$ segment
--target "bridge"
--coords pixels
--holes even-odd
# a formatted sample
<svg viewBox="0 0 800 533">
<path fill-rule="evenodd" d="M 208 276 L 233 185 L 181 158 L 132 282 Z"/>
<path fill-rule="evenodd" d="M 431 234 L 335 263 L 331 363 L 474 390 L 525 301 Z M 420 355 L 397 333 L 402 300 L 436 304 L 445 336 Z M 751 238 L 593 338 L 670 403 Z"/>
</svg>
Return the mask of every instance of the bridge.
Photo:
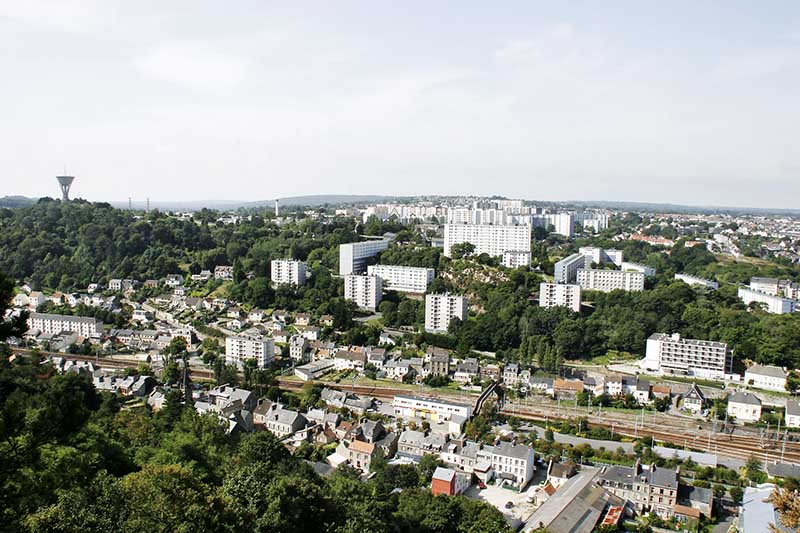
<svg viewBox="0 0 800 533">
<path fill-rule="evenodd" d="M 504 391 L 500 385 L 499 381 L 492 381 L 481 393 L 474 405 L 472 415 L 473 417 L 479 414 L 488 398 L 494 393 L 497 397 L 497 403 L 498 409 L 502 409 L 505 400 Z"/>
</svg>

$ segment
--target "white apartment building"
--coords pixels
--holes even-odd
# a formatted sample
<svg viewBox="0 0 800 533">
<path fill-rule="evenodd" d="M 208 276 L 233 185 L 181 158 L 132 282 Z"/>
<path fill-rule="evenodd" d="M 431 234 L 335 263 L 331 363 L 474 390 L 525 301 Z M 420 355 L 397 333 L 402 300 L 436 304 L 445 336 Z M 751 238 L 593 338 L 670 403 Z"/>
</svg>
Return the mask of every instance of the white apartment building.
<svg viewBox="0 0 800 533">
<path fill-rule="evenodd" d="M 514 444 L 502 441 L 491 450 L 491 462 L 493 470 L 498 477 L 508 478 L 512 478 L 516 486 L 521 488 L 526 486 L 533 477 L 535 468 L 534 459 L 534 450 L 528 446 L 521 444 Z"/>
<path fill-rule="evenodd" d="M 475 254 L 485 253 L 491 256 L 502 257 L 506 252 L 527 253 L 528 264 L 529 264 L 531 245 L 531 227 L 527 225 L 502 225 L 480 224 L 446 224 L 444 231 L 444 256 L 451 257 L 452 246 L 461 243 L 468 242 L 475 246 Z M 517 260 L 524 260 L 525 255 L 518 255 Z"/>
<path fill-rule="evenodd" d="M 524 251 L 507 251 L 503 253 L 501 262 L 503 266 L 510 268 L 516 268 L 522 266 L 529 266 L 531 262 L 531 253 Z"/>
<path fill-rule="evenodd" d="M 580 312 L 581 300 L 581 286 L 573 284 L 560 284 L 543 282 L 540 284 L 539 301 L 540 307 L 547 307 L 560 306 L 567 307 L 576 312 Z"/>
<path fill-rule="evenodd" d="M 551 224 L 554 228 L 553 232 L 568 237 L 572 237 L 574 234 L 575 222 L 575 216 L 571 213 L 547 213 L 549 214 L 535 215 L 531 217 L 534 225 L 543 226 L 547 229 Z"/>
<path fill-rule="evenodd" d="M 798 303 L 796 300 L 773 295 L 755 290 L 747 287 L 739 287 L 738 292 L 738 296 L 746 306 L 754 302 L 765 304 L 767 312 L 775 314 L 783 314 L 796 312 Z"/>
<path fill-rule="evenodd" d="M 380 252 L 388 248 L 390 241 L 386 239 L 371 240 L 360 242 L 341 244 L 339 248 L 339 274 L 343 276 L 357 273 L 361 273 L 365 271 L 366 263 L 369 258 L 375 256 Z"/>
<path fill-rule="evenodd" d="M 800 299 L 800 284 L 784 279 L 784 280 L 773 278 L 752 277 L 750 283 L 750 289 L 772 295 L 796 300 Z"/>
<path fill-rule="evenodd" d="M 575 253 L 557 262 L 554 268 L 554 274 L 555 282 L 563 284 L 574 283 L 577 278 L 578 269 L 583 269 L 587 267 L 587 256 L 581 253 Z"/>
<path fill-rule="evenodd" d="M 87 338 L 96 337 L 102 334 L 103 330 L 103 325 L 101 321 L 93 317 L 87 317 L 64 315 L 37 313 L 30 313 L 28 320 L 28 326 L 29 330 L 37 330 L 42 333 L 47 334 L 58 334 L 64 332 L 71 332 Z"/>
<path fill-rule="evenodd" d="M 383 288 L 387 290 L 394 290 L 400 292 L 421 294 L 426 292 L 428 284 L 432 282 L 435 276 L 435 270 L 431 268 L 416 267 L 395 265 L 370 265 L 367 270 L 368 274 L 380 277 L 383 281 Z"/>
<path fill-rule="evenodd" d="M 679 334 L 670 335 L 663 333 L 655 333 L 649 337 L 646 343 L 646 355 L 642 365 L 645 369 L 660 372 L 695 376 L 710 379 L 723 379 L 726 373 L 731 369 L 732 361 L 726 343 L 720 342 L 681 338 Z"/>
<path fill-rule="evenodd" d="M 621 267 L 621 271 L 632 271 L 639 272 L 643 273 L 646 277 L 651 277 L 656 275 L 656 269 L 640 263 L 630 262 L 622 262 Z"/>
<path fill-rule="evenodd" d="M 674 279 L 682 281 L 690 285 L 695 286 L 701 286 L 706 287 L 713 290 L 717 290 L 719 288 L 719 284 L 717 282 L 693 276 L 686 274 L 679 273 L 674 275 Z"/>
<path fill-rule="evenodd" d="M 307 275 L 307 267 L 306 263 L 298 260 L 288 259 L 275 259 L 271 261 L 271 279 L 274 284 L 289 284 L 301 286 L 305 284 Z"/>
<path fill-rule="evenodd" d="M 603 292 L 608 292 L 618 289 L 626 291 L 640 291 L 644 290 L 645 273 L 634 271 L 606 270 L 598 269 L 579 269 L 577 275 L 577 283 L 585 290 L 595 290 Z"/>
<path fill-rule="evenodd" d="M 765 365 L 755 364 L 745 370 L 744 383 L 748 385 L 761 389 L 782 392 L 786 392 L 787 373 L 785 369 L 774 365 Z"/>
<path fill-rule="evenodd" d="M 380 303 L 382 294 L 382 280 L 379 276 L 373 275 L 357 275 L 353 274 L 344 276 L 344 295 L 347 300 L 354 301 L 359 308 L 367 309 L 375 311 Z"/>
<path fill-rule="evenodd" d="M 226 338 L 226 348 L 225 357 L 226 363 L 232 363 L 241 368 L 247 359 L 255 359 L 258 368 L 266 368 L 272 360 L 274 356 L 274 339 L 262 336 L 239 335 L 241 336 L 230 336 Z"/>
<path fill-rule="evenodd" d="M 449 325 L 452 318 L 456 317 L 463 321 L 467 318 L 468 312 L 468 299 L 463 296 L 453 295 L 447 293 L 443 294 L 427 294 L 425 300 L 425 330 L 431 332 L 441 332 L 446 333 Z"/>
<path fill-rule="evenodd" d="M 472 411 L 471 405 L 445 401 L 439 399 L 426 397 L 407 395 L 399 395 L 394 397 L 392 404 L 394 409 L 394 417 L 407 419 L 416 418 L 426 419 L 435 422 L 452 420 L 455 416 L 461 423 L 470 418 Z"/>
<path fill-rule="evenodd" d="M 579 247 L 579 253 L 587 258 L 587 267 L 591 266 L 591 263 L 602 264 L 612 263 L 618 266 L 622 266 L 624 254 L 622 250 L 612 249 L 605 249 L 597 247 Z"/>
</svg>

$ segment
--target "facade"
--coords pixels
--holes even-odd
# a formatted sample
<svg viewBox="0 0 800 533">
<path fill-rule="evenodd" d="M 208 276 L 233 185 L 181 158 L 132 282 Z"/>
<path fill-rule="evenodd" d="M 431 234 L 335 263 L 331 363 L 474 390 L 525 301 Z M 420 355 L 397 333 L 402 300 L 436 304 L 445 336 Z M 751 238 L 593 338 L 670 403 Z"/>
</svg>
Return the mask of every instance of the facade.
<svg viewBox="0 0 800 533">
<path fill-rule="evenodd" d="M 416 267 L 395 265 L 370 265 L 367 270 L 368 274 L 380 277 L 383 281 L 383 288 L 387 290 L 391 290 L 408 293 L 417 293 L 421 294 L 427 291 L 428 284 L 432 282 L 435 276 L 435 270 L 431 268 Z"/>
<path fill-rule="evenodd" d="M 514 261 L 524 261 L 526 256 L 529 265 L 531 245 L 531 226 L 526 224 L 522 225 L 465 224 L 446 224 L 444 231 L 444 256 L 451 257 L 452 246 L 461 243 L 468 242 L 475 246 L 475 254 L 486 254 L 495 257 L 502 257 L 505 253 L 512 252 L 516 253 Z"/>
<path fill-rule="evenodd" d="M 288 284 L 301 286 L 305 284 L 307 275 L 307 264 L 301 261 L 289 259 L 276 259 L 271 261 L 271 279 L 274 284 Z"/>
<path fill-rule="evenodd" d="M 515 445 L 507 442 L 502 441 L 494 447 L 487 447 L 491 453 L 491 465 L 497 477 L 509 480 L 516 486 L 520 488 L 524 488 L 532 478 L 535 470 L 534 457 L 534 450 L 528 446 L 519 444 Z"/>
<path fill-rule="evenodd" d="M 540 307 L 546 307 L 561 306 L 569 308 L 576 312 L 580 312 L 581 300 L 581 289 L 580 285 L 572 284 L 560 284 L 543 282 L 540 284 L 539 299 L 539 303 Z"/>
<path fill-rule="evenodd" d="M 379 276 L 371 275 L 357 275 L 346 275 L 344 278 L 344 295 L 345 299 L 355 302 L 358 307 L 375 311 L 380 303 L 382 295 L 382 280 Z"/>
<path fill-rule="evenodd" d="M 274 340 L 268 337 L 260 336 L 241 335 L 239 336 L 230 336 L 226 338 L 226 349 L 225 358 L 227 363 L 232 363 L 241 367 L 246 359 L 255 359 L 258 368 L 266 368 L 272 360 L 274 356 Z"/>
<path fill-rule="evenodd" d="M 638 460 L 634 467 L 612 466 L 605 468 L 598 477 L 598 483 L 608 492 L 631 502 L 638 512 L 645 510 L 650 510 L 663 518 L 672 518 L 678 498 L 679 482 L 677 471 L 670 469 L 653 466 L 643 469 Z"/>
<path fill-rule="evenodd" d="M 516 268 L 524 266 L 529 266 L 531 262 L 531 253 L 528 251 L 507 251 L 503 253 L 501 264 L 508 268 Z"/>
<path fill-rule="evenodd" d="M 399 395 L 394 397 L 392 404 L 394 409 L 394 415 L 398 418 L 421 418 L 433 421 L 450 420 L 454 417 L 459 417 L 463 420 L 469 419 L 472 413 L 472 408 L 470 405 L 450 402 L 434 398 L 406 395 Z"/>
<path fill-rule="evenodd" d="M 696 413 L 701 412 L 705 406 L 706 400 L 701 390 L 693 383 L 691 389 L 683 396 L 683 408 Z"/>
<path fill-rule="evenodd" d="M 745 384 L 762 389 L 780 392 L 786 392 L 787 371 L 779 366 L 754 364 L 745 371 Z"/>
<path fill-rule="evenodd" d="M 797 311 L 797 306 L 798 302 L 795 300 L 762 292 L 746 287 L 739 287 L 738 292 L 738 296 L 747 307 L 752 303 L 764 304 L 767 312 L 775 314 L 779 314 L 792 313 Z"/>
<path fill-rule="evenodd" d="M 295 411 L 289 410 L 284 408 L 279 405 L 273 405 L 271 409 L 262 417 L 264 427 L 268 431 L 274 434 L 277 438 L 282 438 L 292 434 L 306 427 L 307 421 L 303 415 Z"/>
<path fill-rule="evenodd" d="M 800 299 L 800 284 L 784 279 L 752 277 L 750 283 L 750 288 L 756 291 L 765 293 L 774 296 L 778 296 L 796 300 Z"/>
<path fill-rule="evenodd" d="M 442 494 L 452 496 L 460 494 L 466 491 L 469 487 L 469 476 L 456 472 L 455 470 L 443 467 L 437 467 L 434 472 L 431 484 L 431 492 L 433 495 Z"/>
<path fill-rule="evenodd" d="M 293 361 L 303 363 L 307 362 L 310 354 L 308 340 L 304 337 L 299 335 L 295 335 L 290 338 L 290 356 Z"/>
<path fill-rule="evenodd" d="M 311 381 L 316 379 L 329 372 L 333 371 L 335 365 L 332 359 L 320 359 L 295 368 L 294 372 L 297 377 L 304 381 Z"/>
<path fill-rule="evenodd" d="M 756 422 L 761 418 L 762 405 L 760 400 L 754 395 L 747 392 L 739 391 L 728 397 L 727 415 L 735 417 L 736 421 L 745 422 Z"/>
<path fill-rule="evenodd" d="M 64 332 L 71 332 L 87 338 L 96 337 L 102 334 L 103 330 L 103 325 L 101 321 L 93 317 L 87 317 L 39 313 L 31 313 L 28 319 L 28 324 L 29 330 L 37 330 L 45 334 L 58 334 Z"/>
<path fill-rule="evenodd" d="M 364 272 L 366 265 L 368 259 L 387 249 L 390 241 L 387 239 L 371 240 L 361 242 L 349 243 L 340 245 L 339 250 L 339 274 L 342 276 Z"/>
<path fill-rule="evenodd" d="M 726 343 L 691 339 L 682 339 L 679 334 L 670 335 L 663 333 L 655 333 L 648 338 L 646 345 L 646 354 L 643 364 L 644 368 L 665 373 L 688 375 L 711 379 L 723 379 L 726 373 L 731 369 L 732 357 L 729 353 Z"/>
<path fill-rule="evenodd" d="M 787 400 L 785 412 L 785 421 L 786 427 L 796 428 L 800 427 L 800 403 L 794 400 Z"/>
<path fill-rule="evenodd" d="M 431 356 L 430 365 L 430 375 L 444 377 L 448 377 L 450 369 L 449 362 L 450 358 L 447 353 L 438 353 Z"/>
<path fill-rule="evenodd" d="M 644 290 L 644 284 L 645 274 L 637 271 L 606 270 L 602 269 L 584 269 L 578 269 L 577 276 L 577 283 L 585 290 L 594 290 L 602 292 L 609 292 L 613 290 L 634 291 L 640 291 Z"/>
<path fill-rule="evenodd" d="M 624 254 L 622 250 L 612 249 L 604 249 L 596 247 L 581 247 L 578 252 L 587 259 L 587 267 L 590 267 L 592 263 L 599 264 L 597 265 L 612 263 L 622 268 Z"/>
<path fill-rule="evenodd" d="M 586 268 L 586 257 L 581 253 L 575 253 L 559 261 L 555 264 L 554 277 L 556 283 L 563 284 L 567 284 L 574 283 L 577 278 L 578 270 L 581 269 Z"/>
<path fill-rule="evenodd" d="M 719 288 L 719 284 L 717 282 L 698 277 L 680 273 L 679 274 L 675 274 L 674 279 L 683 281 L 688 284 L 694 286 L 702 286 L 708 288 L 712 290 L 716 290 Z"/>
<path fill-rule="evenodd" d="M 447 293 L 443 294 L 427 294 L 425 300 L 425 330 L 431 332 L 439 332 L 446 333 L 451 320 L 456 317 L 463 321 L 467 318 L 468 312 L 468 301 L 466 297 Z"/>
</svg>

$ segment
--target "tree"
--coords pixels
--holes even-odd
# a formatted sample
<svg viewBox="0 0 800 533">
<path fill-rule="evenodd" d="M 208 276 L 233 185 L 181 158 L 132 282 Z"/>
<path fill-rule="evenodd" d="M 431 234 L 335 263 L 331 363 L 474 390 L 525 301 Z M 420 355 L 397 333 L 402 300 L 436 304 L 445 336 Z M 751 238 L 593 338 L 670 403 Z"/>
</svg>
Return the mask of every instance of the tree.
<svg viewBox="0 0 800 533">
<path fill-rule="evenodd" d="M 467 242 L 463 242 L 452 245 L 450 249 L 450 254 L 453 259 L 463 259 L 472 255 L 475 251 L 475 246 L 471 243 Z"/>
<path fill-rule="evenodd" d="M 731 498 L 735 504 L 739 504 L 741 502 L 743 495 L 743 489 L 738 486 L 733 486 L 729 491 Z"/>
<path fill-rule="evenodd" d="M 27 324 L 28 312 L 23 312 L 17 317 L 13 317 L 7 320 L 4 318 L 14 295 L 14 282 L 0 271 L 0 343 L 11 337 L 16 337 L 21 338 L 27 330 Z"/>
</svg>

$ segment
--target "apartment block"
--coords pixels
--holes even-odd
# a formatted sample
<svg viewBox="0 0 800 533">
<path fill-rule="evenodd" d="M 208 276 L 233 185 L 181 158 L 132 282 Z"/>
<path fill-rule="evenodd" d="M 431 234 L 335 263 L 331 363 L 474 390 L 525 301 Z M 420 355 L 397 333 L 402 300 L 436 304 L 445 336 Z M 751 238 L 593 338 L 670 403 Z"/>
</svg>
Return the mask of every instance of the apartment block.
<svg viewBox="0 0 800 533">
<path fill-rule="evenodd" d="M 233 363 L 240 367 L 249 359 L 255 359 L 258 368 L 266 368 L 272 360 L 274 356 L 274 342 L 272 338 L 258 335 L 241 335 L 239 336 L 230 336 L 226 338 L 226 350 L 225 355 L 226 363 Z"/>
<path fill-rule="evenodd" d="M 732 358 L 728 350 L 726 343 L 720 342 L 681 338 L 679 334 L 656 333 L 649 337 L 646 344 L 646 355 L 643 363 L 644 369 L 668 373 L 694 376 L 711 379 L 723 379 L 725 374 L 729 372 L 732 364 Z"/>
<path fill-rule="evenodd" d="M 587 267 L 587 263 L 586 256 L 581 253 L 575 253 L 559 261 L 555 264 L 554 277 L 556 283 L 567 284 L 576 282 L 578 269 L 583 269 Z"/>
<path fill-rule="evenodd" d="M 446 224 L 444 231 L 444 252 L 446 257 L 451 257 L 451 250 L 454 245 L 467 242 L 475 246 L 475 254 L 485 253 L 491 256 L 500 257 L 509 252 L 517 253 L 515 260 L 524 261 L 526 256 L 529 265 L 531 245 L 531 227 L 527 225 L 460 224 Z"/>
<path fill-rule="evenodd" d="M 445 401 L 435 398 L 407 395 L 399 395 L 394 397 L 392 404 L 394 409 L 394 417 L 407 419 L 418 418 L 426 419 L 434 422 L 443 421 L 447 421 L 455 419 L 460 422 L 464 422 L 469 419 L 472 413 L 472 405 Z"/>
<path fill-rule="evenodd" d="M 800 299 L 800 284 L 784 279 L 784 280 L 773 278 L 752 277 L 750 283 L 750 289 L 768 294 L 773 296 L 777 296 L 796 300 Z"/>
<path fill-rule="evenodd" d="M 686 274 L 678 273 L 674 275 L 674 279 L 682 281 L 692 286 L 702 286 L 708 288 L 712 290 L 716 290 L 719 288 L 719 284 L 717 282 L 693 276 Z"/>
<path fill-rule="evenodd" d="M 29 330 L 37 330 L 42 333 L 47 334 L 58 334 L 64 332 L 71 332 L 87 338 L 100 336 L 103 332 L 103 325 L 101 321 L 93 317 L 87 317 L 39 313 L 31 313 L 28 319 L 28 324 Z"/>
<path fill-rule="evenodd" d="M 431 268 L 416 267 L 395 265 L 370 265 L 367 270 L 368 274 L 380 277 L 383 281 L 383 288 L 387 290 L 392 290 L 407 293 L 417 293 L 421 294 L 426 292 L 428 284 L 432 282 L 435 276 L 435 270 Z"/>
<path fill-rule="evenodd" d="M 539 303 L 540 307 L 546 307 L 561 306 L 569 308 L 576 312 L 580 312 L 581 300 L 581 285 L 548 283 L 543 282 L 540 284 L 539 299 Z"/>
<path fill-rule="evenodd" d="M 591 266 L 591 263 L 600 264 L 605 264 L 612 263 L 618 266 L 622 266 L 624 254 L 622 250 L 612 249 L 605 249 L 597 247 L 579 247 L 579 253 L 583 255 L 588 259 L 587 266 Z"/>
<path fill-rule="evenodd" d="M 289 259 L 277 259 L 271 261 L 271 279 L 274 284 L 289 284 L 301 286 L 305 284 L 307 275 L 307 264 L 301 261 Z"/>
<path fill-rule="evenodd" d="M 594 290 L 602 292 L 609 292 L 613 290 L 636 291 L 640 291 L 644 290 L 645 273 L 634 271 L 609 270 L 597 269 L 579 269 L 577 275 L 577 283 L 585 290 Z"/>
<path fill-rule="evenodd" d="M 368 259 L 375 256 L 380 252 L 388 248 L 390 241 L 386 239 L 372 240 L 343 244 L 339 248 L 339 274 L 342 276 L 365 272 Z"/>
<path fill-rule="evenodd" d="M 451 320 L 456 317 L 463 321 L 467 318 L 468 312 L 468 299 L 463 296 L 452 295 L 448 293 L 443 294 L 430 294 L 426 295 L 425 304 L 425 331 L 434 332 L 446 333 Z"/>
<path fill-rule="evenodd" d="M 797 312 L 798 301 L 780 296 L 776 296 L 746 287 L 739 287 L 738 292 L 738 297 L 745 305 L 749 305 L 754 302 L 764 305 L 767 312 L 775 314 L 783 314 Z"/>
<path fill-rule="evenodd" d="M 354 301 L 359 308 L 368 309 L 373 311 L 376 310 L 381 300 L 382 292 L 382 280 L 379 276 L 371 275 L 348 275 L 344 277 L 344 295 L 347 300 Z"/>
</svg>

